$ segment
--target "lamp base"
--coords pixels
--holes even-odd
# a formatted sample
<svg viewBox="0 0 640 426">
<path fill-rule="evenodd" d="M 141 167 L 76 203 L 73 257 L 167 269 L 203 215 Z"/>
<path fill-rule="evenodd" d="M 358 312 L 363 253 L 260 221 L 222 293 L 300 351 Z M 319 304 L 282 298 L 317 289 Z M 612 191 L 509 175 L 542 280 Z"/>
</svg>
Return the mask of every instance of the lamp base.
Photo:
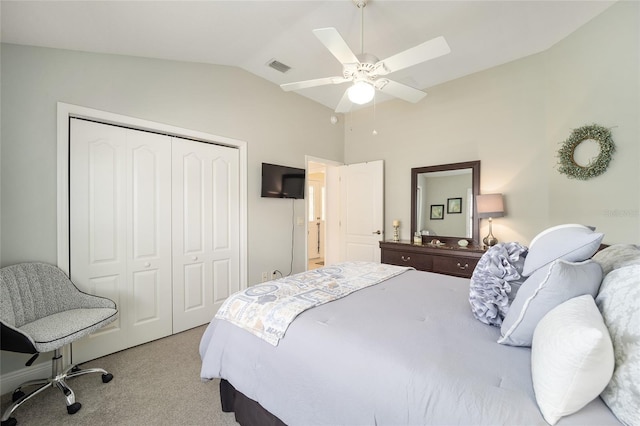
<svg viewBox="0 0 640 426">
<path fill-rule="evenodd" d="M 493 236 L 492 231 L 492 219 L 490 216 L 489 221 L 489 233 L 485 238 L 484 236 L 483 241 L 484 245 L 490 247 L 496 245 L 499 241 Z"/>
<path fill-rule="evenodd" d="M 489 247 L 496 245 L 498 242 L 498 241 L 493 235 L 489 234 L 489 235 L 483 238 L 483 244 Z"/>
</svg>

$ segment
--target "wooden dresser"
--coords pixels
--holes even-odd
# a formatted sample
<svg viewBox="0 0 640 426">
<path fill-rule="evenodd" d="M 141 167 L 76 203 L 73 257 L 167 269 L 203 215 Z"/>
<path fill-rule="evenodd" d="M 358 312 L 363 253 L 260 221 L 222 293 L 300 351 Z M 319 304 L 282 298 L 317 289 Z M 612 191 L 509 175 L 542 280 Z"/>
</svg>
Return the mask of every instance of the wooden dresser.
<svg viewBox="0 0 640 426">
<path fill-rule="evenodd" d="M 408 241 L 395 242 L 391 241 L 380 241 L 382 263 L 404 266 L 411 266 L 418 270 L 433 272 L 466 278 L 470 278 L 476 265 L 485 251 L 479 247 L 469 245 L 465 248 L 455 245 L 448 245 L 437 246 L 429 244 L 415 244 Z"/>
</svg>

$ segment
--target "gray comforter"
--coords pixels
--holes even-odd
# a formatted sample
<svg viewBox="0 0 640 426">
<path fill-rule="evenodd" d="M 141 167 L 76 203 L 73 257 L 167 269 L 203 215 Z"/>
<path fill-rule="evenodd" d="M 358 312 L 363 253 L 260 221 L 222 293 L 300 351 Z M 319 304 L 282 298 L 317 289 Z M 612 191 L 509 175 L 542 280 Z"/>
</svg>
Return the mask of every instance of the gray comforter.
<svg viewBox="0 0 640 426">
<path fill-rule="evenodd" d="M 409 271 L 401 275 L 338 300 L 306 311 L 291 324 L 285 336 L 276 347 L 225 321 L 213 320 L 201 340 L 200 351 L 203 362 L 201 374 L 203 379 L 223 378 L 290 426 L 301 425 L 547 425 L 537 407 L 530 376 L 530 349 L 498 345 L 499 329 L 474 320 L 468 301 L 469 280 L 419 271 Z M 576 414 L 563 418 L 558 425 L 607 425 L 619 423 L 599 397 Z"/>
</svg>

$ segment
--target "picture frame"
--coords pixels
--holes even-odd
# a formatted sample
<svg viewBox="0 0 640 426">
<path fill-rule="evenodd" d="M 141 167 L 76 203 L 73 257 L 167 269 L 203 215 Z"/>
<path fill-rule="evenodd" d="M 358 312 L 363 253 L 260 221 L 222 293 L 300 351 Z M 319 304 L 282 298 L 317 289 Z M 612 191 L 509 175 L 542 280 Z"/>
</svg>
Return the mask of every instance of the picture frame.
<svg viewBox="0 0 640 426">
<path fill-rule="evenodd" d="M 430 219 L 433 220 L 442 220 L 444 217 L 444 205 L 440 204 L 435 204 L 437 205 L 431 205 L 430 208 Z"/>
<path fill-rule="evenodd" d="M 461 214 L 462 212 L 462 200 L 461 196 L 456 198 L 448 198 L 447 201 L 447 213 L 450 214 Z"/>
</svg>

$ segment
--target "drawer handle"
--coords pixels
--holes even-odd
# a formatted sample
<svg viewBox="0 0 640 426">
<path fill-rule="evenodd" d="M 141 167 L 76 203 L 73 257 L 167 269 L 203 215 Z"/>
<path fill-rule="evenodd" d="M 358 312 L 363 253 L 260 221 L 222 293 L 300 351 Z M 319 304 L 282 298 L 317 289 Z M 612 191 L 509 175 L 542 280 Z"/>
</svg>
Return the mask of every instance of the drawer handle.
<svg viewBox="0 0 640 426">
<path fill-rule="evenodd" d="M 462 270 L 466 270 L 469 266 L 468 263 L 465 263 L 465 264 L 463 267 L 458 261 L 457 266 L 458 268 Z"/>
<path fill-rule="evenodd" d="M 406 259 L 404 255 L 401 255 L 401 259 L 406 262 L 410 260 L 411 259 L 410 256 L 407 256 Z"/>
</svg>

